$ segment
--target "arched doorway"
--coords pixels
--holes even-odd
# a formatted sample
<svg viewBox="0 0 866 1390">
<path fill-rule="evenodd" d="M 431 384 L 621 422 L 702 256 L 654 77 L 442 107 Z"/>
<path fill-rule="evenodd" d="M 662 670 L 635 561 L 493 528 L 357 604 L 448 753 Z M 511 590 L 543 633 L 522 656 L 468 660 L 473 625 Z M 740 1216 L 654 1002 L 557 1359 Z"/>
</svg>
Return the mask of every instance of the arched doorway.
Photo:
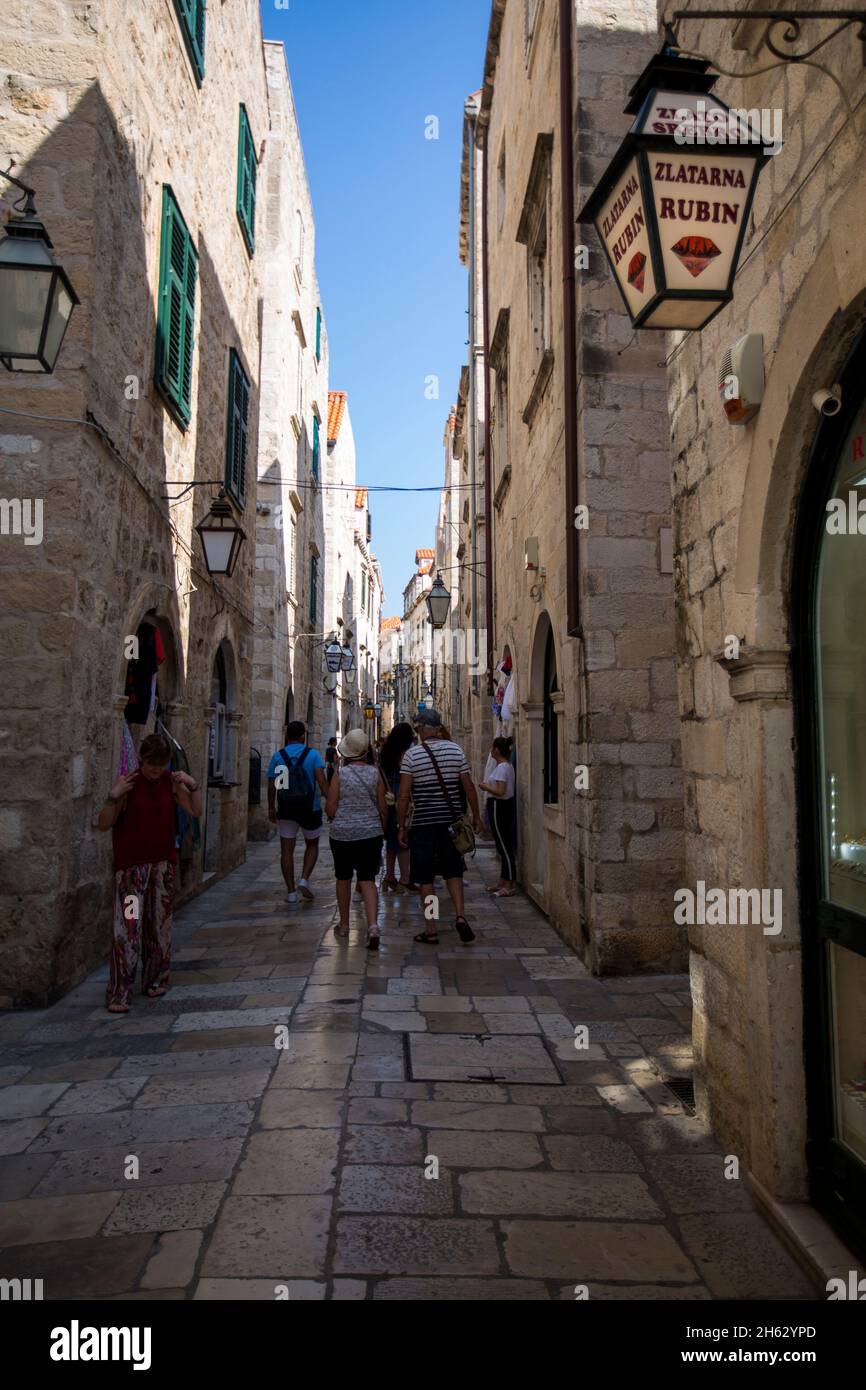
<svg viewBox="0 0 866 1390">
<path fill-rule="evenodd" d="M 282 733 L 284 742 L 287 736 L 287 726 L 295 719 L 294 706 L 294 697 L 292 688 L 290 684 L 286 697 L 284 715 L 284 721 Z"/>
<path fill-rule="evenodd" d="M 801 905 L 808 1113 L 808 1158 L 811 1198 L 855 1248 L 866 1251 L 866 626 L 862 614 L 866 574 L 866 332 L 859 339 L 841 376 L 842 408 L 836 416 L 824 419 L 818 430 L 800 500 L 794 556 L 792 602 L 792 653 L 796 685 L 800 783 Z"/>
<path fill-rule="evenodd" d="M 211 716 L 208 737 L 207 764 L 207 793 L 205 813 L 205 833 L 204 874 L 215 872 L 219 868 L 221 814 L 225 789 L 233 787 L 237 780 L 237 729 L 235 718 L 237 682 L 234 654 L 231 643 L 225 638 L 216 649 L 211 671 L 210 708 Z"/>
</svg>

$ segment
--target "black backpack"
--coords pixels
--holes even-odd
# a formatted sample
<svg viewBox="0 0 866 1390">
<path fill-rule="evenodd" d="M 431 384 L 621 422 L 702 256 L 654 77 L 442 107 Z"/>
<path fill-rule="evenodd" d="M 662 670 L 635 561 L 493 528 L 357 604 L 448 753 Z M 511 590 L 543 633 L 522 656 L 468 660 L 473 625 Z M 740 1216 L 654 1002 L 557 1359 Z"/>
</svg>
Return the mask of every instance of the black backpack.
<svg viewBox="0 0 866 1390">
<path fill-rule="evenodd" d="M 288 771 L 288 786 L 277 791 L 277 813 L 279 819 L 295 821 L 302 825 L 311 819 L 314 795 L 310 781 L 303 768 L 303 764 L 310 751 L 308 745 L 296 759 L 290 759 L 285 748 L 280 751 Z"/>
</svg>

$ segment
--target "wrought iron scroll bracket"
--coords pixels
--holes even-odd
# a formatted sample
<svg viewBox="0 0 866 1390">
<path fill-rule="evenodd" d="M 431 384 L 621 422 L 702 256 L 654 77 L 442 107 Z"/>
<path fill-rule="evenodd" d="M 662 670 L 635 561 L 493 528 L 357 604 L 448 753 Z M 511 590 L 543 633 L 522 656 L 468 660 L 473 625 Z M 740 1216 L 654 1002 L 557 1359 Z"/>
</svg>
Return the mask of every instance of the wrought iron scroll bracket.
<svg viewBox="0 0 866 1390">
<path fill-rule="evenodd" d="M 664 20 L 665 35 L 674 46 L 679 46 L 677 37 L 680 24 L 685 20 L 732 20 L 738 22 L 749 20 L 766 20 L 769 24 L 762 43 L 775 57 L 786 63 L 798 63 L 807 61 L 827 44 L 854 25 L 860 26 L 856 36 L 860 40 L 863 51 L 863 62 L 866 67 L 866 9 L 800 10 L 756 9 L 741 10 L 727 9 L 688 9 L 675 11 Z M 792 47 L 800 42 L 804 24 L 836 22 L 837 26 L 806 51 L 794 52 Z"/>
</svg>

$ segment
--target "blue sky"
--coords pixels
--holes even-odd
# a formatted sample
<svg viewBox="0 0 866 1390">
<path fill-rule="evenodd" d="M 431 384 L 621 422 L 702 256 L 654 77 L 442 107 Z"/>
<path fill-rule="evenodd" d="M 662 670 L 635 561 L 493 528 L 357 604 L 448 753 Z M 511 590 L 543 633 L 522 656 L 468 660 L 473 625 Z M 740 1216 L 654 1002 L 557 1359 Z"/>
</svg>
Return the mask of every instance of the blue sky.
<svg viewBox="0 0 866 1390">
<path fill-rule="evenodd" d="M 288 9 L 260 0 L 264 37 L 285 43 L 316 219 L 316 261 L 329 338 L 331 389 L 347 389 L 357 449 L 359 484 L 440 485 L 443 477 L 442 433 L 466 353 L 466 274 L 458 259 L 459 185 L 463 100 L 481 86 L 490 0 L 289 0 Z M 382 564 L 387 614 L 402 612 L 402 588 L 410 576 L 416 546 L 434 546 L 438 493 L 372 495 L 373 547 Z M 425 399 L 425 379 L 439 377 L 439 400 Z M 425 139 L 425 120 L 438 117 L 438 140 Z"/>
</svg>

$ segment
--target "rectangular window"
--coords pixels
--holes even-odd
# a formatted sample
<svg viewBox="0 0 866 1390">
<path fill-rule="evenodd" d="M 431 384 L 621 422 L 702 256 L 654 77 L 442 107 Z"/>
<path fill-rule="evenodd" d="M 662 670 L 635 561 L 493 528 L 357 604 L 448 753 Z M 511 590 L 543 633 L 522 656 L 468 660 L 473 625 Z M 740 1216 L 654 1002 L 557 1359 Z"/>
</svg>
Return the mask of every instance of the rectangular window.
<svg viewBox="0 0 866 1390">
<path fill-rule="evenodd" d="M 160 252 L 160 270 L 157 315 L 155 383 L 178 422 L 186 429 L 191 419 L 191 395 L 197 268 L 197 255 L 190 235 L 170 187 L 164 184 Z"/>
<path fill-rule="evenodd" d="M 245 482 L 250 394 L 250 384 L 236 352 L 232 348 L 229 360 L 228 411 L 225 476 L 227 490 L 243 510 L 245 501 Z"/>
<path fill-rule="evenodd" d="M 550 345 L 550 303 L 548 279 L 549 270 L 547 230 L 547 215 L 545 207 L 538 222 L 534 239 L 528 250 L 528 263 L 530 298 L 530 315 L 536 363 L 540 362 L 544 352 Z"/>
<path fill-rule="evenodd" d="M 363 613 L 366 607 L 367 578 L 366 571 L 362 569 L 361 601 L 360 606 Z"/>
<path fill-rule="evenodd" d="M 315 350 L 317 363 L 321 360 L 321 345 L 322 317 L 321 308 L 317 306 L 316 315 L 316 327 Z"/>
<path fill-rule="evenodd" d="M 309 619 L 311 623 L 315 625 L 317 621 L 318 601 L 317 587 L 318 583 L 318 558 L 315 554 L 310 556 L 310 583 L 309 606 Z"/>
<path fill-rule="evenodd" d="M 181 28 L 188 55 L 196 75 L 197 82 L 200 87 L 204 76 L 205 18 L 205 0 L 174 0 L 175 8 Z"/>
<path fill-rule="evenodd" d="M 313 421 L 313 440 L 312 463 L 312 472 L 315 483 L 319 482 L 320 439 L 320 424 L 318 416 L 314 414 Z"/>
<path fill-rule="evenodd" d="M 248 250 L 251 256 L 255 248 L 255 213 L 257 162 L 252 133 L 245 107 L 241 103 L 239 122 L 237 185 L 236 211 Z"/>
</svg>

